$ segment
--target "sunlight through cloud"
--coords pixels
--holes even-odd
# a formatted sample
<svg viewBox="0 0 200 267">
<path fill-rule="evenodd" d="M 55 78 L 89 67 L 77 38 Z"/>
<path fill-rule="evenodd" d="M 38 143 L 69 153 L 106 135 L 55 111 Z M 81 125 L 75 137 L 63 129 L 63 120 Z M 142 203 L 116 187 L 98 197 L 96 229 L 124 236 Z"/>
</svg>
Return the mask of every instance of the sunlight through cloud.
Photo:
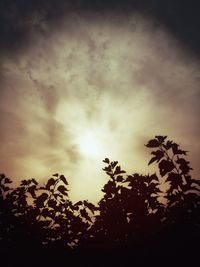
<svg viewBox="0 0 200 267">
<path fill-rule="evenodd" d="M 97 136 L 94 131 L 89 130 L 84 133 L 82 133 L 79 140 L 78 139 L 78 144 L 80 148 L 80 151 L 84 156 L 93 158 L 97 158 L 103 154 L 103 145 L 100 140 Z"/>
</svg>

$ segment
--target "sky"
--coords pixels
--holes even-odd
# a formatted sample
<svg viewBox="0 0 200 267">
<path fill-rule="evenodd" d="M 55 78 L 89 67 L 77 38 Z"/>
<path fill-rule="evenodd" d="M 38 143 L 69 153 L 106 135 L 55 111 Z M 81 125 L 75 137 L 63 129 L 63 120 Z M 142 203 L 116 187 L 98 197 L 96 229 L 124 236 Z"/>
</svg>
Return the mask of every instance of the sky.
<svg viewBox="0 0 200 267">
<path fill-rule="evenodd" d="M 156 5 L 156 1 L 152 1 L 152 7 L 146 4 L 140 5 L 135 1 L 124 1 L 124 5 L 118 6 L 111 1 L 101 5 L 105 1 L 94 1 L 93 6 L 90 1 L 76 1 L 76 6 L 65 1 L 32 1 L 20 1 L 0 1 L 1 6 L 0 75 L 0 143 L 1 147 L 0 170 L 17 182 L 22 179 L 34 177 L 44 183 L 55 171 L 64 174 L 69 180 L 72 200 L 86 199 L 97 202 L 101 196 L 101 189 L 107 180 L 102 170 L 104 157 L 108 157 L 112 160 L 118 160 L 120 164 L 129 174 L 135 172 L 150 173 L 154 170 L 147 166 L 151 152 L 143 145 L 156 135 L 165 135 L 180 144 L 182 148 L 189 151 L 189 159 L 193 168 L 192 175 L 198 178 L 200 173 L 199 162 L 200 134 L 199 117 L 200 76 L 199 71 L 200 64 L 198 46 L 199 39 L 195 34 L 194 22 L 191 16 L 184 31 L 182 31 L 183 21 L 189 7 L 178 9 L 177 1 L 161 10 L 160 5 Z"/>
</svg>

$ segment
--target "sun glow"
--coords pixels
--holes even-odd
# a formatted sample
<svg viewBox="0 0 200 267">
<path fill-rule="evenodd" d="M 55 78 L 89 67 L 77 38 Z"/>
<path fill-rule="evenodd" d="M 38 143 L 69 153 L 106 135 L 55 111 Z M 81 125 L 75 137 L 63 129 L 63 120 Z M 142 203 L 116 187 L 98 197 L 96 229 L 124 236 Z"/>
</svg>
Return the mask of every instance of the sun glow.
<svg viewBox="0 0 200 267">
<path fill-rule="evenodd" d="M 80 150 L 80 151 L 84 156 L 92 158 L 98 158 L 101 154 L 102 156 L 103 150 L 103 144 L 97 134 L 94 133 L 96 132 L 90 131 L 86 131 L 80 138 L 78 142 L 78 143 Z"/>
</svg>

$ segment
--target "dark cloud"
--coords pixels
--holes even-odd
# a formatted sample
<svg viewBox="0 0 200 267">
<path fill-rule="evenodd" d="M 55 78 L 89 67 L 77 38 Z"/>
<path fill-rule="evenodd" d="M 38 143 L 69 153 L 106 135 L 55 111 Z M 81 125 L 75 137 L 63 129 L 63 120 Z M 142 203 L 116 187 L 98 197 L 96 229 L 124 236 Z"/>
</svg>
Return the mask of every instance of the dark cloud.
<svg viewBox="0 0 200 267">
<path fill-rule="evenodd" d="M 30 36 L 33 31 L 37 31 L 41 34 L 46 34 L 47 28 L 49 30 L 54 27 L 57 22 L 63 17 L 65 17 L 72 13 L 86 12 L 88 11 L 97 12 L 101 14 L 106 10 L 111 13 L 116 13 L 124 14 L 128 12 L 139 11 L 146 15 L 156 18 L 160 23 L 164 25 L 175 35 L 189 47 L 199 54 L 200 40 L 199 32 L 198 30 L 200 26 L 199 7 L 199 0 L 194 0 L 190 1 L 184 0 L 170 0 L 166 1 L 154 0 L 120 0 L 116 1 L 112 0 L 61 0 L 57 1 L 51 0 L 18 0 L 14 1 L 10 0 L 0 0 L 0 49 L 5 52 L 20 49 L 25 46 L 31 45 L 31 40 Z"/>
</svg>

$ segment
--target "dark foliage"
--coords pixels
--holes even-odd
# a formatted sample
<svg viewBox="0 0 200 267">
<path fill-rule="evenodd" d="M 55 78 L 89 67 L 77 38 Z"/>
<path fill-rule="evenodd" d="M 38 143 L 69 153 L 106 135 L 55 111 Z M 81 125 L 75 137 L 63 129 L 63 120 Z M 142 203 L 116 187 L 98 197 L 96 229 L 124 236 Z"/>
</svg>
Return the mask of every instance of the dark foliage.
<svg viewBox="0 0 200 267">
<path fill-rule="evenodd" d="M 186 159 L 187 152 L 180 149 L 177 143 L 167 140 L 167 136 L 157 136 L 145 145 L 152 150 L 149 164 L 156 163 L 158 167 L 158 173 L 143 175 L 136 173 L 129 175 L 119 166 L 117 161 L 111 161 L 107 158 L 103 161 L 106 165 L 103 170 L 108 176 L 108 181 L 101 190 L 104 194 L 97 206 L 86 200 L 72 203 L 68 194 L 68 181 L 64 175 L 54 174 L 43 187 L 34 179 L 22 180 L 19 186 L 13 189 L 11 185 L 12 181 L 2 173 L 0 177 L 0 242 L 2 252 L 12 255 L 14 259 L 20 258 L 20 266 L 29 265 L 34 262 L 42 265 L 42 261 L 39 255 L 43 257 L 45 265 L 50 258 L 52 264 L 58 264 L 61 259 L 76 261 L 78 256 L 83 267 L 83 256 L 88 259 L 87 265 L 92 262 L 92 255 L 97 257 L 96 264 L 108 266 L 108 262 L 103 262 L 106 254 L 110 259 L 112 266 L 118 262 L 124 267 L 129 256 L 133 257 L 132 262 L 143 264 L 146 255 L 146 261 L 151 261 L 156 265 L 156 259 L 172 255 L 176 250 L 176 256 L 180 254 L 178 260 L 180 264 L 183 252 L 189 254 L 187 241 L 190 247 L 195 252 L 195 241 L 200 235 L 200 180 L 194 179 L 190 176 L 191 167 Z M 165 184 L 165 191 L 161 190 L 161 185 Z M 60 257 L 53 257 L 57 251 Z M 9 259 L 7 259 L 8 266 L 12 265 Z M 104 253 L 102 258 L 99 253 Z M 29 264 L 23 259 L 28 259 Z M 185 257 L 190 259 L 190 263 L 193 258 Z"/>
</svg>

